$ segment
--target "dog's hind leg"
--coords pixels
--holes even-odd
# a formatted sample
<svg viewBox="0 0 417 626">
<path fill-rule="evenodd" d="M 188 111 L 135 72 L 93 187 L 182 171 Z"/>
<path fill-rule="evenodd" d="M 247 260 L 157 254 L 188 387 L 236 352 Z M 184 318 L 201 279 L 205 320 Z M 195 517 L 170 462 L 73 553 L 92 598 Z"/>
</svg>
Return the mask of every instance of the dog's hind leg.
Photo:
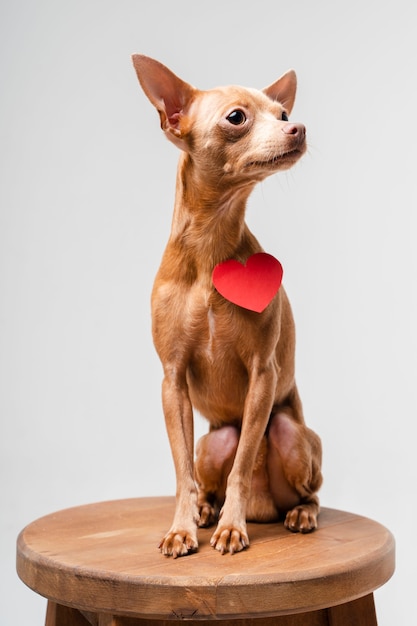
<svg viewBox="0 0 417 626">
<path fill-rule="evenodd" d="M 224 503 L 227 479 L 234 461 L 239 439 L 239 433 L 237 428 L 228 425 L 220 428 L 212 430 L 198 440 L 196 448 L 195 475 L 198 488 L 198 502 L 200 513 L 199 527 L 205 527 L 210 526 L 216 522 L 221 508 Z"/>
<path fill-rule="evenodd" d="M 319 511 L 319 501 L 316 494 L 322 482 L 321 467 L 321 443 L 319 437 L 302 423 L 295 420 L 290 409 L 285 408 L 274 413 L 271 417 L 268 430 L 268 457 L 267 461 L 270 489 L 275 503 L 280 511 L 287 511 L 284 524 L 290 531 L 306 533 L 310 532 L 317 527 L 317 519 Z"/>
</svg>

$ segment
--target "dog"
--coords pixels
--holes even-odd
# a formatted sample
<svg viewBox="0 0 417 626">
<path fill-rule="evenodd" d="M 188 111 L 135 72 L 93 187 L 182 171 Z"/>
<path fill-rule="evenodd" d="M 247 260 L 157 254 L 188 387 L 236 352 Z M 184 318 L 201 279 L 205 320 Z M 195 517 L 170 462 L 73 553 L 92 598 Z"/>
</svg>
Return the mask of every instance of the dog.
<svg viewBox="0 0 417 626">
<path fill-rule="evenodd" d="M 176 558 L 198 550 L 197 527 L 218 523 L 209 543 L 221 553 L 236 553 L 250 546 L 246 521 L 273 521 L 285 515 L 284 524 L 291 531 L 305 533 L 316 529 L 319 510 L 318 491 L 322 482 L 320 437 L 306 426 L 294 375 L 295 329 L 290 304 L 282 285 L 262 311 L 228 300 L 213 283 L 215 269 L 231 261 L 248 268 L 250 258 L 269 258 L 245 223 L 245 205 L 254 186 L 268 176 L 293 166 L 307 150 L 305 126 L 288 121 L 296 95 L 296 74 L 291 69 L 262 91 L 233 85 L 202 91 L 182 80 L 164 65 L 148 56 L 134 54 L 132 59 L 141 88 L 158 112 L 164 135 L 181 150 L 178 167 L 175 202 L 171 232 L 154 284 L 151 297 L 153 341 L 163 367 L 162 403 L 176 474 L 176 505 L 173 524 L 158 546 L 162 554 Z M 196 460 L 194 453 L 193 408 L 209 421 L 209 432 L 198 442 Z"/>
</svg>

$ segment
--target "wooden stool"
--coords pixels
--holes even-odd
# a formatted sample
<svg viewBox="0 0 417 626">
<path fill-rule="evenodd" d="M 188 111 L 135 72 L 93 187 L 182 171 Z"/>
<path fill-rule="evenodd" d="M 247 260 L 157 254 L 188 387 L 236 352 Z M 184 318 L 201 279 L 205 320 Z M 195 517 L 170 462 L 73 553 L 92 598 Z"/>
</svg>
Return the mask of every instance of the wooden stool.
<svg viewBox="0 0 417 626">
<path fill-rule="evenodd" d="M 280 524 L 249 524 L 250 549 L 238 554 L 221 555 L 209 545 L 212 529 L 199 529 L 200 548 L 197 553 L 176 560 L 162 556 L 157 549 L 158 542 L 171 524 L 174 508 L 174 497 L 158 497 L 105 502 L 68 509 L 44 517 L 28 525 L 19 535 L 17 549 L 17 570 L 22 581 L 35 591 L 48 599 L 46 626 L 139 626 L 147 623 L 163 625 L 173 620 L 185 620 L 202 625 L 221 619 L 225 625 L 332 626 L 372 626 L 377 624 L 372 592 L 390 578 L 394 570 L 394 539 L 390 532 L 375 521 L 353 514 L 325 508 L 321 512 L 318 530 L 309 535 L 292 534 Z"/>
</svg>

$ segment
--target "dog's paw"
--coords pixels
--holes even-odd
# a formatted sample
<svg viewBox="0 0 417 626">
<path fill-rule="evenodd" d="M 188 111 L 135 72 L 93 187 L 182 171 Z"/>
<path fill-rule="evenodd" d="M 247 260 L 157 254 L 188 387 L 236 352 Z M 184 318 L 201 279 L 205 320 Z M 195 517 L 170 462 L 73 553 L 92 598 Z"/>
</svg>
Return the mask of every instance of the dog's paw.
<svg viewBox="0 0 417 626">
<path fill-rule="evenodd" d="M 213 506 L 208 503 L 204 503 L 200 508 L 200 517 L 198 523 L 199 527 L 204 528 L 208 527 L 214 524 L 218 517 L 218 511 Z"/>
<path fill-rule="evenodd" d="M 197 550 L 198 548 L 198 542 L 196 537 L 190 533 L 183 531 L 170 531 L 162 540 L 158 546 L 162 554 L 175 558 L 186 555 Z"/>
<path fill-rule="evenodd" d="M 292 532 L 308 533 L 314 531 L 317 527 L 317 515 L 315 511 L 312 511 L 308 505 L 298 505 L 287 513 L 284 523 L 285 527 Z"/>
<path fill-rule="evenodd" d="M 232 527 L 226 527 L 219 524 L 210 541 L 210 545 L 222 554 L 228 552 L 232 554 L 239 552 L 249 547 L 249 539 L 245 529 L 239 529 Z"/>
</svg>

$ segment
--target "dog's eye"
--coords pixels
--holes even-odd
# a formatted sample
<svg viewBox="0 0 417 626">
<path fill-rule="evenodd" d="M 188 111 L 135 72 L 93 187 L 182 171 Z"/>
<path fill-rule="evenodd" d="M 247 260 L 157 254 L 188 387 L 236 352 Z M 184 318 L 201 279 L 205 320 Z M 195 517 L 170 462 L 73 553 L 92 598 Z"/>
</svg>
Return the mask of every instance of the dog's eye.
<svg viewBox="0 0 417 626">
<path fill-rule="evenodd" d="M 281 116 L 281 120 L 284 121 L 288 121 L 289 119 L 288 114 L 284 111 L 283 111 Z"/>
<path fill-rule="evenodd" d="M 233 111 L 226 118 L 231 124 L 236 125 L 241 125 L 246 121 L 246 117 L 243 111 L 242 111 L 238 109 Z"/>
</svg>

